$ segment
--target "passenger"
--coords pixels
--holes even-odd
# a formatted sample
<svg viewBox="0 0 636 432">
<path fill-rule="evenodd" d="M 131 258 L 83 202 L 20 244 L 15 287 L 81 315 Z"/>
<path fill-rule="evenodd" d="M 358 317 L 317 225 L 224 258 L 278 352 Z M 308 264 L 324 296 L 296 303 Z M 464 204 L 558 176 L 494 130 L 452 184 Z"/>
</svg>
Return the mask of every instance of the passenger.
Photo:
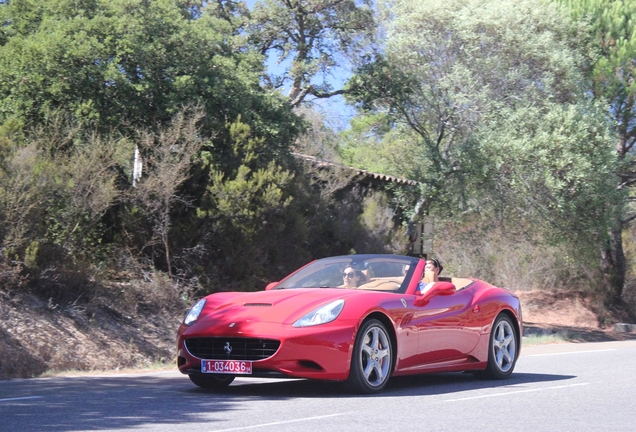
<svg viewBox="0 0 636 432">
<path fill-rule="evenodd" d="M 424 271 L 424 275 L 421 281 L 419 282 L 417 292 L 421 294 L 425 293 L 435 282 L 439 282 L 439 275 L 443 269 L 443 267 L 437 259 L 427 259 Z"/>
<path fill-rule="evenodd" d="M 423 279 L 429 282 L 439 282 L 439 274 L 443 271 L 443 267 L 437 259 L 427 259 L 425 267 L 425 274 Z"/>
<path fill-rule="evenodd" d="M 352 268 L 348 265 L 344 270 L 342 274 L 343 279 L 344 283 L 342 287 L 350 289 L 356 288 L 364 282 L 365 278 L 361 271 Z"/>
</svg>

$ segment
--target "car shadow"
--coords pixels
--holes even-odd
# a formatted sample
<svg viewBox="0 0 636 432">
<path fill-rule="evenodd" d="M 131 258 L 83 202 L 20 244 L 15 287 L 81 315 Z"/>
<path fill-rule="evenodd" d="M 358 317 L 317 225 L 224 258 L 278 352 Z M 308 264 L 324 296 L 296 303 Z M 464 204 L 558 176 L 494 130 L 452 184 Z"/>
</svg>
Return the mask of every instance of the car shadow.
<svg viewBox="0 0 636 432">
<path fill-rule="evenodd" d="M 2 381 L 0 388 L 0 417 L 6 430 L 45 430 L 53 432 L 110 429 L 132 429 L 142 426 L 151 428 L 155 425 L 170 425 L 181 428 L 190 423 L 206 423 L 210 428 L 225 421 L 228 416 L 240 416 L 247 402 L 257 400 L 286 402 L 293 399 L 341 398 L 344 405 L 356 406 L 356 399 L 404 396 L 449 395 L 473 390 L 510 387 L 518 389 L 527 384 L 571 380 L 576 376 L 524 373 L 514 373 L 510 379 L 502 381 L 490 381 L 478 379 L 471 374 L 447 373 L 392 378 L 383 392 L 373 395 L 361 395 L 348 393 L 341 383 L 305 380 L 274 380 L 239 378 L 223 391 L 211 391 L 197 387 L 186 377 L 171 372 L 138 376 L 71 377 Z"/>
<path fill-rule="evenodd" d="M 439 374 L 420 375 L 405 377 L 393 377 L 387 386 L 386 390 L 383 394 L 394 396 L 399 395 L 435 395 L 452 394 L 461 391 L 479 390 L 493 388 L 507 388 L 526 384 L 546 382 L 555 382 L 577 378 L 573 375 L 536 374 L 530 373 L 515 373 L 509 378 L 505 380 L 492 380 L 477 378 L 471 373 L 441 373 Z"/>
<path fill-rule="evenodd" d="M 457 372 L 419 375 L 403 377 L 392 377 L 388 385 L 381 393 L 370 395 L 363 395 L 350 393 L 342 382 L 302 380 L 283 380 L 254 382 L 250 379 L 237 380 L 227 388 L 218 390 L 209 390 L 193 387 L 189 392 L 198 393 L 223 394 L 225 398 L 255 396 L 277 399 L 294 398 L 329 398 L 340 397 L 344 398 L 359 397 L 380 397 L 436 395 L 451 394 L 461 391 L 465 391 L 516 386 L 533 383 L 562 381 L 577 378 L 572 375 L 560 375 L 521 373 L 515 373 L 507 380 L 489 380 L 476 378 L 473 374 Z"/>
</svg>

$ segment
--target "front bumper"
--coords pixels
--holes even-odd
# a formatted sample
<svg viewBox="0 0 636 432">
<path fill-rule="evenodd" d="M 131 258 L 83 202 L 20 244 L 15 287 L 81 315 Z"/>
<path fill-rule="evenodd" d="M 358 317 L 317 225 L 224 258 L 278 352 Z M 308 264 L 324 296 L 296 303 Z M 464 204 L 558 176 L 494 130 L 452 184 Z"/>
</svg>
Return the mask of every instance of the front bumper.
<svg viewBox="0 0 636 432">
<path fill-rule="evenodd" d="M 266 359 L 252 361 L 252 375 L 240 375 L 244 377 L 281 377 L 332 380 L 345 380 L 348 376 L 352 349 L 355 338 L 355 323 L 331 323 L 312 327 L 296 328 L 287 325 L 267 323 L 261 323 L 257 325 L 226 328 L 194 326 L 190 327 L 182 325 L 178 334 L 178 367 L 183 374 L 201 373 L 201 358 L 194 356 L 187 349 L 183 341 L 189 338 L 211 337 L 218 338 L 254 338 L 275 339 L 280 341 L 280 345 L 274 354 Z M 224 360 L 220 359 L 206 359 L 207 360 Z"/>
</svg>

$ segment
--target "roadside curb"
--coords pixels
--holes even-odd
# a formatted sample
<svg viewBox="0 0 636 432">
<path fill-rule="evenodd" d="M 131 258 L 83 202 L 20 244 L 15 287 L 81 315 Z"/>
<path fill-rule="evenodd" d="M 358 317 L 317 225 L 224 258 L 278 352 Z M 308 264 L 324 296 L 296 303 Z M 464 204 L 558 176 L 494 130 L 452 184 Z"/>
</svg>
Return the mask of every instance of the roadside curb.
<svg viewBox="0 0 636 432">
<path fill-rule="evenodd" d="M 539 337 L 544 336 L 548 336 L 555 335 L 559 333 L 564 333 L 564 331 L 549 327 L 547 328 L 536 327 L 532 326 L 524 325 L 523 334 L 524 337 L 533 336 Z"/>
<path fill-rule="evenodd" d="M 636 324 L 618 323 L 617 322 L 614 326 L 614 331 L 624 333 L 636 333 Z"/>
<path fill-rule="evenodd" d="M 593 328 L 575 327 L 555 325 L 545 325 L 533 323 L 524 323 L 523 335 L 524 339 L 529 338 L 538 337 L 553 336 L 561 339 L 565 342 L 598 342 L 613 341 L 636 340 L 636 324 L 631 324 L 619 323 L 607 329 L 598 328 L 594 329 Z"/>
</svg>

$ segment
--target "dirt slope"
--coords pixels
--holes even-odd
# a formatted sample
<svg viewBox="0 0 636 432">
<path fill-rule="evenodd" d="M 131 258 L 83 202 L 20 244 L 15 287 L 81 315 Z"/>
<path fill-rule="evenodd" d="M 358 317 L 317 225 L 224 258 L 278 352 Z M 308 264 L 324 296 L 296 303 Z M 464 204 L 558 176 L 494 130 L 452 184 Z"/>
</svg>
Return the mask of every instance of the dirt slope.
<svg viewBox="0 0 636 432">
<path fill-rule="evenodd" d="M 52 305 L 32 296 L 26 295 L 10 297 L 0 290 L 0 378 L 40 376 L 47 371 L 68 371 L 120 370 L 130 368 L 148 367 L 158 364 L 169 364 L 174 361 L 176 349 L 175 336 L 182 317 L 182 312 L 154 314 L 144 313 L 125 314 L 110 308 L 73 305 L 63 307 Z"/>
<path fill-rule="evenodd" d="M 614 331 L 614 324 L 618 322 L 624 322 L 629 319 L 623 314 L 604 310 L 601 318 L 595 310 L 594 299 L 584 292 L 572 291 L 551 292 L 545 291 L 522 291 L 516 293 L 521 300 L 525 335 L 546 335 L 555 334 L 566 341 L 577 342 L 588 342 L 636 339 L 636 333 L 626 333 Z"/>
</svg>

